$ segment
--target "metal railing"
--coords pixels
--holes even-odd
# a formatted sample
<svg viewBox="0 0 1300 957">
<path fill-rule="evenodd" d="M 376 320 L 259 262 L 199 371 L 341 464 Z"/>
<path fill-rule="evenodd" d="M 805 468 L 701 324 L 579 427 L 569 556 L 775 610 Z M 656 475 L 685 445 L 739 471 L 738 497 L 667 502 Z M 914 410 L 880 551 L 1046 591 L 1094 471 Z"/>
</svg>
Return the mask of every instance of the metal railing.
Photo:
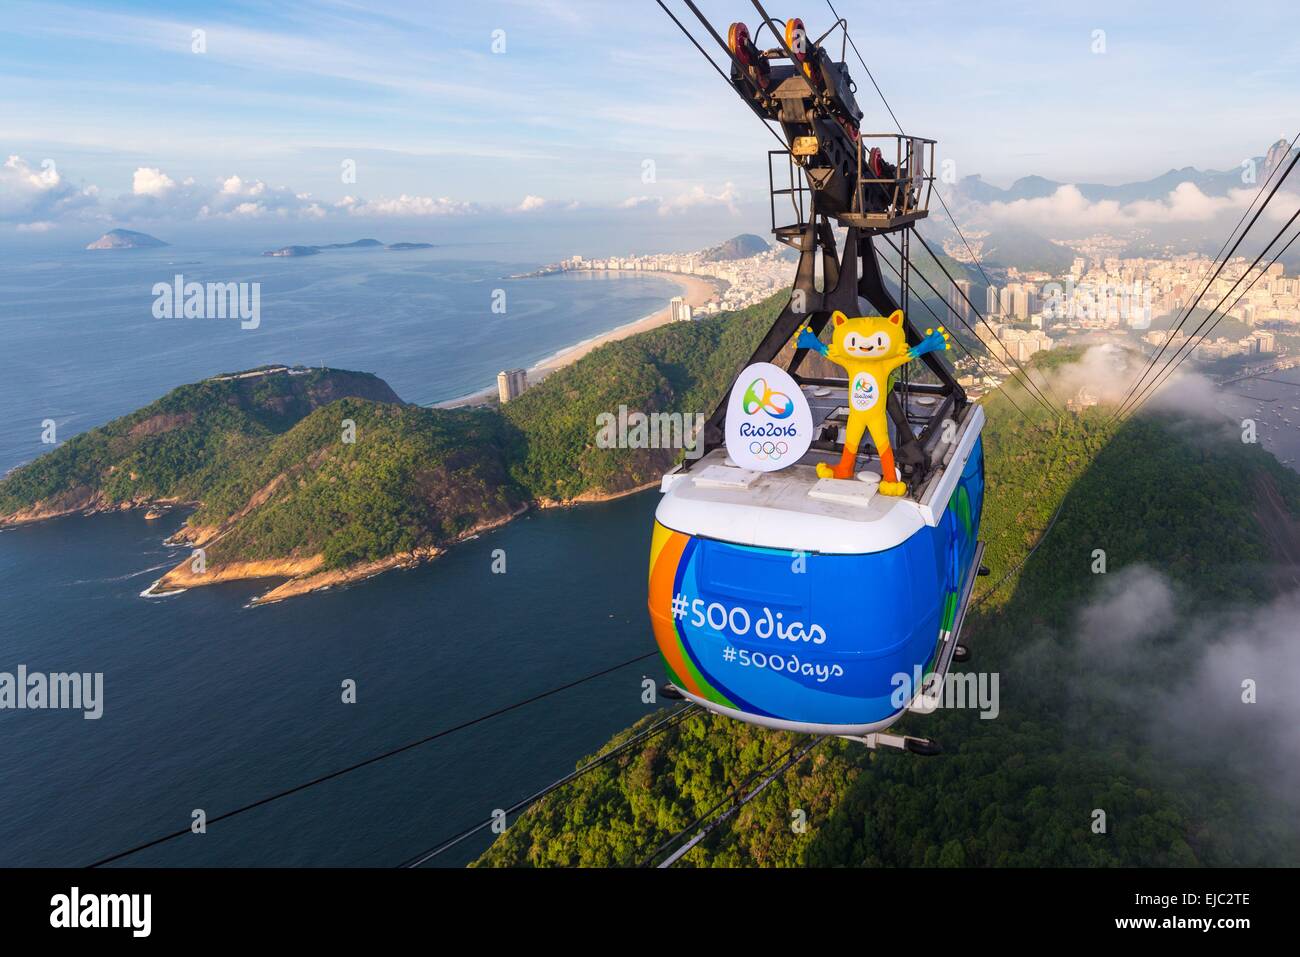
<svg viewBox="0 0 1300 957">
<path fill-rule="evenodd" d="M 858 136 L 856 143 L 856 185 L 848 198 L 849 210 L 831 214 L 843 224 L 872 229 L 889 229 L 927 216 L 935 178 L 935 140 L 898 134 L 869 133 Z M 797 162 L 791 150 L 769 150 L 769 198 L 772 232 L 787 244 L 804 229 L 813 210 L 816 191 L 802 162 Z M 882 160 L 887 163 L 892 152 L 893 176 L 874 176 L 868 166 L 871 147 L 877 143 L 887 144 L 885 148 L 878 146 Z M 793 223 L 777 223 L 778 197 L 789 199 Z M 774 168 L 774 157 L 784 157 L 788 177 L 784 185 L 778 185 L 778 175 Z"/>
<path fill-rule="evenodd" d="M 934 181 L 935 140 L 895 133 L 863 133 L 858 136 L 856 145 L 857 179 L 851 213 L 863 217 L 882 216 L 890 220 L 927 214 Z M 864 158 L 871 151 L 867 141 L 893 142 L 895 176 L 889 177 L 865 177 Z M 868 195 L 870 186 L 880 186 L 888 198 L 881 209 L 868 209 Z M 886 155 L 886 150 L 877 147 L 883 160 Z"/>
</svg>

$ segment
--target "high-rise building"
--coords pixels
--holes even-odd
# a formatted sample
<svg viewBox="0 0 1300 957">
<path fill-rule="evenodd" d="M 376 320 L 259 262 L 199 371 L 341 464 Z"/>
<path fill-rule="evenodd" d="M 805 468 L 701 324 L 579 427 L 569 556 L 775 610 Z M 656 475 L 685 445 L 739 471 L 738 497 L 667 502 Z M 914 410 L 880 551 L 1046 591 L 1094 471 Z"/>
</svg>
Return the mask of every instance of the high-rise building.
<svg viewBox="0 0 1300 957">
<path fill-rule="evenodd" d="M 670 318 L 671 322 L 691 321 L 692 317 L 692 307 L 680 296 L 672 298 L 670 302 Z"/>
<path fill-rule="evenodd" d="M 1251 333 L 1250 337 L 1258 342 L 1258 351 L 1271 353 L 1276 351 L 1276 338 L 1273 332 L 1262 330 L 1257 330 Z"/>
<path fill-rule="evenodd" d="M 996 286 L 991 285 L 987 288 L 986 299 L 986 306 L 985 313 L 989 316 L 1000 315 L 1000 307 L 999 292 Z"/>
<path fill-rule="evenodd" d="M 501 370 L 497 376 L 498 388 L 499 402 L 506 403 L 517 397 L 527 389 L 527 374 L 525 369 Z"/>
<path fill-rule="evenodd" d="M 971 281 L 964 279 L 958 279 L 949 287 L 948 302 L 954 313 L 964 321 L 970 321 L 970 305 L 969 301 L 971 288 Z"/>
<path fill-rule="evenodd" d="M 1021 322 L 1027 321 L 1032 313 L 1037 311 L 1037 289 L 1031 283 L 1010 283 L 1001 291 L 1000 300 L 1001 311 L 1003 315 Z"/>
</svg>

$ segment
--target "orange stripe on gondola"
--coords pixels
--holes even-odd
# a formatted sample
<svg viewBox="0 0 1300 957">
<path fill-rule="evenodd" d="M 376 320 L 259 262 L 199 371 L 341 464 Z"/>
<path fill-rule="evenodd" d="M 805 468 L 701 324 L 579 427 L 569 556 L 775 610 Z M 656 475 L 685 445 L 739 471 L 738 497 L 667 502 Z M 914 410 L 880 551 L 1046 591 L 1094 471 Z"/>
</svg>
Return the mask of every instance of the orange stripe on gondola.
<svg viewBox="0 0 1300 957">
<path fill-rule="evenodd" d="M 649 586 L 649 610 L 656 641 L 667 664 L 692 694 L 703 696 L 703 692 L 693 677 L 684 653 L 672 614 L 672 606 L 675 577 L 684 550 L 690 539 L 686 535 L 664 529 L 668 536 L 652 558 Z M 660 532 L 660 526 L 656 531 L 656 538 Z"/>
</svg>

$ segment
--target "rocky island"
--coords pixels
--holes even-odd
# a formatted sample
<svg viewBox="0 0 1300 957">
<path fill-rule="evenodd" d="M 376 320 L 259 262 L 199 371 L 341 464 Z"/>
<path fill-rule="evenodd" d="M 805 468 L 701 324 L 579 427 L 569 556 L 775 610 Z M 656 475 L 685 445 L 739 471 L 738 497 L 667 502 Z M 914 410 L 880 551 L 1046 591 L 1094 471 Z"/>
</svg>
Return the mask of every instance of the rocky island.
<svg viewBox="0 0 1300 957">
<path fill-rule="evenodd" d="M 88 250 L 97 250 L 164 247 L 167 243 L 145 233 L 124 229 L 113 229 L 85 247 Z"/>
<path fill-rule="evenodd" d="M 400 242 L 387 245 L 376 239 L 366 238 L 347 243 L 341 243 L 314 245 L 291 245 L 264 252 L 262 256 L 289 258 L 316 255 L 325 250 L 383 248 L 392 251 L 401 251 L 434 248 L 434 244 L 422 242 Z"/>
</svg>

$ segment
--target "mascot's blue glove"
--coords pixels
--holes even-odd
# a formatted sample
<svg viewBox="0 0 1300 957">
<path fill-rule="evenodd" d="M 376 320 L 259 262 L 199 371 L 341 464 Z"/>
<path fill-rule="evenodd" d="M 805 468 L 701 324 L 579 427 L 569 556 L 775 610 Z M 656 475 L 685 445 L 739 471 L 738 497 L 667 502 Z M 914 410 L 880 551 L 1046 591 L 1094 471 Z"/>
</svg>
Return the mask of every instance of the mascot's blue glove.
<svg viewBox="0 0 1300 957">
<path fill-rule="evenodd" d="M 795 343 L 798 348 L 804 348 L 813 350 L 824 356 L 825 356 L 829 348 L 813 334 L 809 327 L 805 326 L 800 329 Z"/>
<path fill-rule="evenodd" d="M 938 329 L 928 330 L 926 338 L 910 350 L 912 359 L 934 351 L 942 351 L 949 348 L 949 335 L 941 325 Z"/>
</svg>

